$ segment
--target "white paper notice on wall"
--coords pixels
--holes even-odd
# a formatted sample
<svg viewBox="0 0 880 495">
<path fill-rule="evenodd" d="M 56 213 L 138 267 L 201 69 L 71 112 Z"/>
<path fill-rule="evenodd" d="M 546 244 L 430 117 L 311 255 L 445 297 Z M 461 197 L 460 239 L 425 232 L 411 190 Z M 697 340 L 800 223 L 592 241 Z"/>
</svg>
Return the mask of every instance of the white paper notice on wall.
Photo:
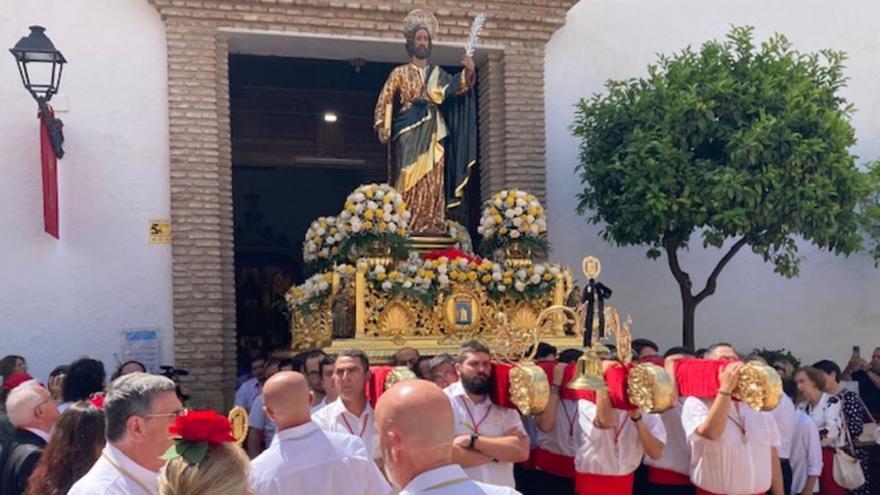
<svg viewBox="0 0 880 495">
<path fill-rule="evenodd" d="M 160 361 L 159 329 L 127 329 L 123 331 L 123 342 L 122 351 L 123 361 L 135 360 L 144 364 L 148 372 L 155 372 L 159 369 Z"/>
</svg>

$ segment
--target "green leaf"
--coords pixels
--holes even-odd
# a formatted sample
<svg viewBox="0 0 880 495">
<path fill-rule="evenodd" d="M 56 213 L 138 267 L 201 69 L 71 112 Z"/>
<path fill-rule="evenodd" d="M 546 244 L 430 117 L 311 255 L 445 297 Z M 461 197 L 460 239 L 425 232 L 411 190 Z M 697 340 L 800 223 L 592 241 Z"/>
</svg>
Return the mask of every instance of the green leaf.
<svg viewBox="0 0 880 495">
<path fill-rule="evenodd" d="M 209 448 L 209 442 L 203 441 L 204 442 L 189 443 L 190 447 L 185 450 L 182 455 L 190 465 L 198 465 L 205 457 Z"/>
</svg>

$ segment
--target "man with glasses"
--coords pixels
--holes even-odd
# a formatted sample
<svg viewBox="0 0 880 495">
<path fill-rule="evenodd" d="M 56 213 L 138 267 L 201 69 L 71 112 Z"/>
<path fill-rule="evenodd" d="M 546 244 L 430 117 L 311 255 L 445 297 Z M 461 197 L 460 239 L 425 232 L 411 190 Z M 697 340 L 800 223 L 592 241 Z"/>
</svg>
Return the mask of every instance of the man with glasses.
<svg viewBox="0 0 880 495">
<path fill-rule="evenodd" d="M 336 388 L 334 377 L 335 364 L 336 360 L 336 355 L 331 354 L 324 357 L 320 364 L 321 382 L 321 387 L 325 393 L 323 400 L 315 403 L 311 409 L 312 415 L 338 399 L 338 394 Z"/>
<path fill-rule="evenodd" d="M 107 443 L 99 459 L 86 475 L 73 485 L 68 495 L 155 495 L 158 491 L 158 474 L 164 463 L 160 456 L 173 444 L 167 429 L 178 416 L 187 412 L 177 397 L 174 382 L 166 377 L 141 373 L 134 373 L 117 378 L 111 385 L 105 397 L 104 407 Z"/>
<path fill-rule="evenodd" d="M 307 379 L 310 390 L 314 393 L 315 399 L 315 404 L 320 402 L 324 399 L 325 392 L 322 386 L 321 363 L 327 354 L 320 350 L 312 350 L 306 352 L 301 355 L 302 369 L 300 370 Z"/>
<path fill-rule="evenodd" d="M 370 380 L 369 361 L 364 351 L 354 349 L 344 351 L 338 354 L 335 364 L 334 373 L 334 380 L 339 398 L 314 414 L 311 419 L 326 431 L 347 433 L 361 439 L 374 460 L 380 461 L 381 456 L 378 444 L 372 409 L 366 395 L 365 385 Z"/>
<path fill-rule="evenodd" d="M 17 495 L 25 493 L 27 482 L 36 465 L 49 438 L 49 433 L 59 418 L 59 412 L 50 392 L 35 380 L 30 380 L 24 382 L 9 393 L 6 402 L 7 413 L 10 421 L 16 429 L 9 443 L 0 465 L 0 492 L 4 495 Z"/>
<path fill-rule="evenodd" d="M 459 381 L 459 376 L 455 367 L 455 359 L 450 355 L 445 353 L 436 356 L 429 361 L 429 374 L 431 379 L 436 385 L 442 389 Z"/>
</svg>

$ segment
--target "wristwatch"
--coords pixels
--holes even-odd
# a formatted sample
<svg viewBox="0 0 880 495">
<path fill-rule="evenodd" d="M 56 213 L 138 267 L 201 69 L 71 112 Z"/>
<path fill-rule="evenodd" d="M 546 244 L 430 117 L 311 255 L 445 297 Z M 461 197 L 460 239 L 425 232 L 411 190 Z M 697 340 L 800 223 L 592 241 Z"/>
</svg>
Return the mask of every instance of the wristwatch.
<svg viewBox="0 0 880 495">
<path fill-rule="evenodd" d="M 475 449 L 475 445 L 477 438 L 478 440 L 478 435 L 474 433 L 470 435 L 470 440 L 469 444 L 467 448 L 471 450 Z"/>
<path fill-rule="evenodd" d="M 554 393 L 559 394 L 561 390 L 561 386 L 556 384 L 552 384 L 551 387 L 551 393 Z"/>
<path fill-rule="evenodd" d="M 631 420 L 634 422 L 638 422 L 642 420 L 642 416 L 640 415 L 637 417 L 631 417 Z"/>
</svg>

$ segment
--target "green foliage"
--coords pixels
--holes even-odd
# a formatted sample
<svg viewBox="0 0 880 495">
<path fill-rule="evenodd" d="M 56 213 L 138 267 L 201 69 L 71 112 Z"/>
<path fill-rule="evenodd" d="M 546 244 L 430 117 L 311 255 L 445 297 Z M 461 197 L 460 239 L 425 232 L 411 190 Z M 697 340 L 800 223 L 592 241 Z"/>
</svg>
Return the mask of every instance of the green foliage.
<svg viewBox="0 0 880 495">
<path fill-rule="evenodd" d="M 522 249 L 530 251 L 532 255 L 539 257 L 546 257 L 549 251 L 549 245 L 546 234 L 536 235 L 532 235 L 524 236 L 514 239 L 506 235 L 495 235 L 488 238 L 484 238 L 480 245 L 480 250 L 484 257 L 491 258 L 499 251 L 517 243 Z"/>
<path fill-rule="evenodd" d="M 763 348 L 759 349 L 755 348 L 752 353 L 761 357 L 771 366 L 776 362 L 781 361 L 787 361 L 792 364 L 793 368 L 796 369 L 801 366 L 801 360 L 796 357 L 788 349 L 772 349 L 774 350 Z"/>
<path fill-rule="evenodd" d="M 606 83 L 607 93 L 579 101 L 572 132 L 581 139 L 579 173 L 584 189 L 579 195 L 578 211 L 594 223 L 603 223 L 602 237 L 619 245 L 647 245 L 649 258 L 659 258 L 662 249 L 687 248 L 693 233 L 701 234 L 703 246 L 721 247 L 726 240 L 741 239 L 786 278 L 798 275 L 800 261 L 795 240 L 804 240 L 833 253 L 846 255 L 863 249 L 863 233 L 880 240 L 880 168 L 876 164 L 861 172 L 849 150 L 856 140 L 849 119 L 853 108 L 839 93 L 846 83 L 843 52 L 824 50 L 817 54 L 795 52 L 786 38 L 777 34 L 756 47 L 750 27 L 734 27 L 725 41 L 707 41 L 698 52 L 688 48 L 649 67 L 647 77 Z M 875 243 L 872 253 L 880 260 L 880 250 Z"/>
</svg>

